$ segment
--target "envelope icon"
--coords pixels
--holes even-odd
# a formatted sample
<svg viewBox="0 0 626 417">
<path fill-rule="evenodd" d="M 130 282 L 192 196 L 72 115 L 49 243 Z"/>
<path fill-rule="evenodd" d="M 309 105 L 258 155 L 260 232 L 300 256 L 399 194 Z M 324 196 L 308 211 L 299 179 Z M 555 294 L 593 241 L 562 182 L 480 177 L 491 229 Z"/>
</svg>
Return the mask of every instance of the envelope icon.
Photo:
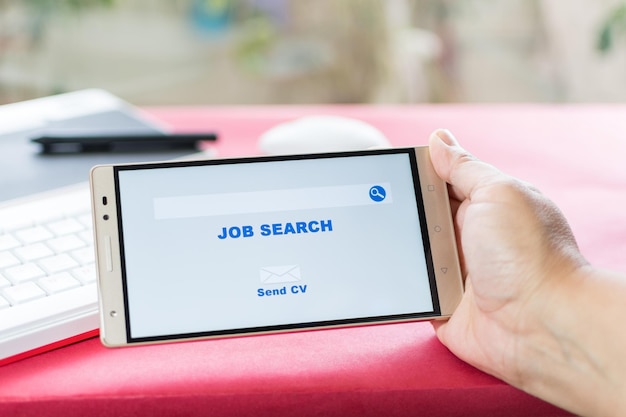
<svg viewBox="0 0 626 417">
<path fill-rule="evenodd" d="M 300 265 L 283 265 L 285 266 L 280 266 L 260 267 L 260 282 L 264 284 L 274 284 L 281 283 L 296 282 L 301 280 Z"/>
</svg>

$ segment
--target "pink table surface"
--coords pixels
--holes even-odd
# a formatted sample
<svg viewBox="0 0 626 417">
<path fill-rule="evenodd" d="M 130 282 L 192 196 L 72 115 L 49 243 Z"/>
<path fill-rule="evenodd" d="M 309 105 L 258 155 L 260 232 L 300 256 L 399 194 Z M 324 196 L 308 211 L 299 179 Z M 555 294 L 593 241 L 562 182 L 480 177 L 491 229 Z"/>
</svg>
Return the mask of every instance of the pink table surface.
<svg viewBox="0 0 626 417">
<path fill-rule="evenodd" d="M 184 343 L 111 350 L 103 347 L 95 338 L 2 367 L 0 371 L 0 416 L 172 416 L 195 415 L 238 416 L 242 415 L 363 416 L 439 415 L 452 416 L 553 416 L 569 414 L 524 393 L 461 362 L 438 342 L 429 323 L 412 323 Z M 273 124 L 307 114 L 337 114 L 360 118 L 380 128 L 396 146 L 425 145 L 429 132 L 438 127 L 450 127 L 467 149 L 509 173 L 531 181 L 559 204 L 571 223 L 582 251 L 590 261 L 604 268 L 626 271 L 626 146 L 626 105 L 551 106 L 547 105 L 426 105 L 416 106 L 201 107 L 151 108 L 145 110 L 180 131 L 215 129 L 221 136 L 214 149 L 220 157 L 257 154 L 256 137 Z"/>
</svg>

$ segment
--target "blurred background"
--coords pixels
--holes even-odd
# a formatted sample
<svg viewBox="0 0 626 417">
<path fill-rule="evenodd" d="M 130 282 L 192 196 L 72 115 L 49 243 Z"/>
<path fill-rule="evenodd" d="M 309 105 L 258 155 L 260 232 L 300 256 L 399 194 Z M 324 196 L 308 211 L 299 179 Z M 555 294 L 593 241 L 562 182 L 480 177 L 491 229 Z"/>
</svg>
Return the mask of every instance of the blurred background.
<svg viewBox="0 0 626 417">
<path fill-rule="evenodd" d="M 615 0 L 231 0 L 0 0 L 0 104 L 92 87 L 104 88 L 136 105 L 225 104 L 390 103 L 463 102 L 626 102 L 626 1 Z"/>
</svg>

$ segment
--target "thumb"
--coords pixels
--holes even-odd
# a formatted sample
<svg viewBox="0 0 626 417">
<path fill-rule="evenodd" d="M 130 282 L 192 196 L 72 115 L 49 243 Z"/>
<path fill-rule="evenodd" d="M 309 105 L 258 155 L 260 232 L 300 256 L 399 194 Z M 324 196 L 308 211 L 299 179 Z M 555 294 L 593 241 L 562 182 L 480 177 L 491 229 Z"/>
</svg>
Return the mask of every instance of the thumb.
<svg viewBox="0 0 626 417">
<path fill-rule="evenodd" d="M 449 130 L 445 129 L 438 129 L 431 134 L 429 141 L 429 145 L 431 160 L 436 171 L 439 176 L 453 187 L 453 191 L 457 198 L 462 199 L 469 198 L 477 186 L 484 183 L 504 179 L 506 176 L 494 167 L 479 160 L 470 153 L 460 146 L 457 140 Z"/>
</svg>

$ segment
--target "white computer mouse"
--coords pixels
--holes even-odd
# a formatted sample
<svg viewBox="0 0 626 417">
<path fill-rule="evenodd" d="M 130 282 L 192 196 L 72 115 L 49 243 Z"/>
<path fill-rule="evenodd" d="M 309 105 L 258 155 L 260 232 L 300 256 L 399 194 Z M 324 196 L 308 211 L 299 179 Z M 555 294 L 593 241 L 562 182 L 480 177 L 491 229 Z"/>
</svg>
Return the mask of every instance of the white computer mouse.
<svg viewBox="0 0 626 417">
<path fill-rule="evenodd" d="M 286 154 L 360 150 L 375 147 L 389 147 L 390 143 L 381 131 L 361 120 L 346 117 L 329 115 L 307 116 L 276 125 L 268 130 L 259 137 L 258 145 L 261 152 L 265 154 Z"/>
</svg>

